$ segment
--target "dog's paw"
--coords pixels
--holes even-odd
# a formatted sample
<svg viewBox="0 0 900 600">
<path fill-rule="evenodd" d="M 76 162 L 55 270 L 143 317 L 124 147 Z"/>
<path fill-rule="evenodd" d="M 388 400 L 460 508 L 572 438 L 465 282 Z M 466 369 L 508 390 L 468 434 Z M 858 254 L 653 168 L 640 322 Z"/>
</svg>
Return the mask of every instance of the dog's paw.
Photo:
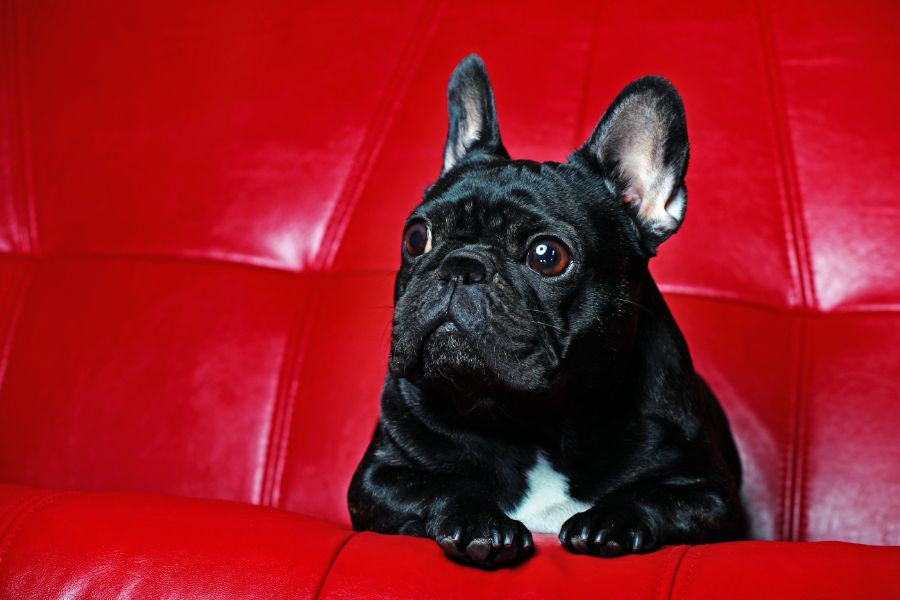
<svg viewBox="0 0 900 600">
<path fill-rule="evenodd" d="M 561 544 L 568 550 L 574 553 L 606 557 L 613 557 L 627 554 L 651 552 L 659 547 L 659 536 L 654 525 L 642 515 L 638 509 L 618 508 L 605 508 L 601 506 L 596 506 L 588 510 L 574 515 L 563 524 L 559 536 Z"/>
<path fill-rule="evenodd" d="M 514 565 L 530 557 L 534 552 L 534 544 L 531 532 L 520 522 L 509 518 L 501 513 L 476 513 L 460 516 L 455 516 L 444 519 L 436 529 L 434 538 L 448 557 L 458 562 L 487 569 Z"/>
</svg>

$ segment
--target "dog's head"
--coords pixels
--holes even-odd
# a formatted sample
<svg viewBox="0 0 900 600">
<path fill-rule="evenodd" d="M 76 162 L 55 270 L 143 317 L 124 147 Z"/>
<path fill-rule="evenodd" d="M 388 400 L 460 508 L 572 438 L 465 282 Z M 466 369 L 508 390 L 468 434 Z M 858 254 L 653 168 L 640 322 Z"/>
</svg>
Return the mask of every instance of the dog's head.
<svg viewBox="0 0 900 600">
<path fill-rule="evenodd" d="M 402 262 L 396 281 L 390 372 L 427 388 L 443 392 L 461 413 L 498 410 L 501 415 L 537 414 L 566 393 L 566 387 L 588 379 L 601 388 L 628 350 L 635 327 L 638 289 L 657 246 L 679 228 L 687 208 L 684 180 L 688 159 L 688 144 L 683 104 L 672 85 L 660 77 L 646 77 L 629 84 L 613 102 L 587 141 L 564 163 L 511 160 L 501 140 L 493 95 L 483 61 L 472 54 L 457 66 L 448 85 L 449 130 L 444 151 L 442 173 L 407 219 L 402 236 Z"/>
</svg>

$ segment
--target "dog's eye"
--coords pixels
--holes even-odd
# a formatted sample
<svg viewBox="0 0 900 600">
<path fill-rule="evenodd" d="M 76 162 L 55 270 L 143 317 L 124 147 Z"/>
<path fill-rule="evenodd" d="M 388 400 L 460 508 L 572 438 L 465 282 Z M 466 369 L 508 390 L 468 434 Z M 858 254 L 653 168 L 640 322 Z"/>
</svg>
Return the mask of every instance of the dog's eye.
<svg viewBox="0 0 900 600">
<path fill-rule="evenodd" d="M 559 241 L 553 238 L 539 238 L 532 243 L 529 249 L 527 259 L 527 263 L 530 268 L 542 275 L 549 276 L 553 276 L 558 275 L 563 272 L 570 262 L 569 250 Z"/>
<path fill-rule="evenodd" d="M 430 228 L 426 223 L 419 221 L 410 225 L 406 230 L 404 234 L 404 244 L 406 251 L 409 255 L 414 257 L 419 256 L 431 250 L 432 245 Z"/>
</svg>

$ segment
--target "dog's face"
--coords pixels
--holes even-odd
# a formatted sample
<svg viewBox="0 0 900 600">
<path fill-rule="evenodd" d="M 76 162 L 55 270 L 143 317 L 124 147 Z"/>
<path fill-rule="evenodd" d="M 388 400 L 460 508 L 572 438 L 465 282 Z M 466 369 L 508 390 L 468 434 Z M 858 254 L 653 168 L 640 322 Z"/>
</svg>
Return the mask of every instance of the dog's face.
<svg viewBox="0 0 900 600">
<path fill-rule="evenodd" d="M 539 419 L 565 392 L 566 386 L 589 380 L 600 389 L 629 345 L 638 308 L 635 295 L 658 244 L 679 228 L 687 201 L 683 183 L 688 150 L 683 108 L 675 90 L 661 78 L 644 78 L 628 86 L 613 103 L 589 140 L 565 164 L 510 160 L 500 138 L 492 93 L 482 61 L 473 55 L 459 63 L 448 88 L 450 123 L 441 176 L 425 193 L 423 202 L 408 217 L 402 235 L 402 263 L 396 280 L 390 372 L 433 390 L 443 391 L 460 413 L 497 412 L 515 419 L 527 413 Z"/>
</svg>

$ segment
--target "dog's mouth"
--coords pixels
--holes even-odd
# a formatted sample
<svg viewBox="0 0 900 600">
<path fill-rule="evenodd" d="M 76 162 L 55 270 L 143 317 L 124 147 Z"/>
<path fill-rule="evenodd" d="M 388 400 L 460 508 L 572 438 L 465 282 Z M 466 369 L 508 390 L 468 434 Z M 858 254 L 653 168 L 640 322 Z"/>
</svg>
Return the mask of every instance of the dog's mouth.
<svg viewBox="0 0 900 600">
<path fill-rule="evenodd" d="M 467 373 L 476 374 L 483 379 L 491 372 L 484 360 L 492 358 L 482 356 L 471 333 L 451 317 L 447 316 L 434 324 L 423 338 L 418 355 L 427 375 L 436 376 L 452 375 L 454 379 Z"/>
<path fill-rule="evenodd" d="M 460 329 L 458 325 L 452 320 L 448 320 L 438 324 L 431 333 L 435 335 L 453 333 L 459 333 Z"/>
<path fill-rule="evenodd" d="M 430 344 L 436 344 L 440 345 L 449 343 L 451 339 L 455 339 L 459 341 L 466 337 L 466 333 L 460 325 L 450 317 L 448 316 L 438 320 L 426 330 L 428 332 L 423 336 L 419 350 L 420 355 L 424 347 Z"/>
</svg>

